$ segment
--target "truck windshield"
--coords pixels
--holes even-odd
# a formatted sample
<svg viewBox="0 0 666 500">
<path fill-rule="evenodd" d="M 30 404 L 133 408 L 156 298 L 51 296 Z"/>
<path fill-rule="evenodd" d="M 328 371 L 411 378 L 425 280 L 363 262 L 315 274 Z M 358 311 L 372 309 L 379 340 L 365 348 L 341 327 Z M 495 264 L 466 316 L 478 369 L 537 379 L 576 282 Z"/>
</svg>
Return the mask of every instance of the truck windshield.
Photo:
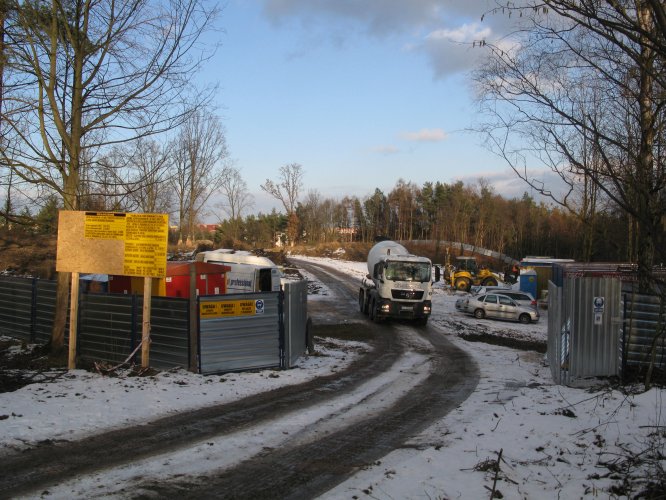
<svg viewBox="0 0 666 500">
<path fill-rule="evenodd" d="M 392 261 L 387 264 L 384 275 L 387 280 L 398 281 L 406 281 L 427 282 L 431 280 L 431 267 L 428 263 L 398 262 Z"/>
</svg>

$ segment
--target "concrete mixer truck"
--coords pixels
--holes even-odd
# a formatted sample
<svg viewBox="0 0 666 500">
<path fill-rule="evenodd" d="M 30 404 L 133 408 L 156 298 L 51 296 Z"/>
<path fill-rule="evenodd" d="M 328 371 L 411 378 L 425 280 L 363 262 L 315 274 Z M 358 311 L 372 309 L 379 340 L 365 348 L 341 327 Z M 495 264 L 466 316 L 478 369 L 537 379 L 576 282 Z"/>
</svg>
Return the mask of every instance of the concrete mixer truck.
<svg viewBox="0 0 666 500">
<path fill-rule="evenodd" d="M 374 245 L 368 253 L 367 262 L 368 273 L 361 283 L 358 300 L 360 311 L 376 322 L 391 318 L 413 320 L 422 325 L 426 324 L 431 313 L 433 276 L 431 262 L 428 258 L 412 255 L 401 245 L 393 241 L 383 241 Z M 439 268 L 435 268 L 435 282 L 440 280 Z"/>
</svg>

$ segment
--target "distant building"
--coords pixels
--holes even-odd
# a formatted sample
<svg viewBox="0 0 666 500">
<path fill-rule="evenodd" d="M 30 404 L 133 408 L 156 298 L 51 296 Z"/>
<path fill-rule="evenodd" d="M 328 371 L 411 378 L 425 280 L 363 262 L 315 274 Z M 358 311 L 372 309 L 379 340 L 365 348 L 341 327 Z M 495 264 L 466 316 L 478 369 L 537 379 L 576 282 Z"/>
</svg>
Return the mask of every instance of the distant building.
<svg viewBox="0 0 666 500">
<path fill-rule="evenodd" d="M 200 230 L 210 232 L 215 232 L 217 229 L 219 225 L 217 224 L 200 224 L 197 226 Z"/>
</svg>

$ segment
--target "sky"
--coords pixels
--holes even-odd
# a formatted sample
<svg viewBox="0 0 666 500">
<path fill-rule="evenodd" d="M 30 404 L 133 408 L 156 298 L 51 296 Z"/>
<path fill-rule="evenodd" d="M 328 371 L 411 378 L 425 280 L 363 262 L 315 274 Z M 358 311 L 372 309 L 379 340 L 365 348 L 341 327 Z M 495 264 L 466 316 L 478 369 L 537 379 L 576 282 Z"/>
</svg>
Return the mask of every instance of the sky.
<svg viewBox="0 0 666 500">
<path fill-rule="evenodd" d="M 469 353 L 480 368 L 480 382 L 466 402 L 378 461 L 361 468 L 348 479 L 320 497 L 325 499 L 360 498 L 488 498 L 496 474 L 487 464 L 495 462 L 503 451 L 497 487 L 505 499 L 610 498 L 610 488 L 620 480 L 606 468 L 630 463 L 623 460 L 654 445 L 652 453 L 666 453 L 664 437 L 654 439 L 654 429 L 663 428 L 666 390 L 657 388 L 644 392 L 627 387 L 626 393 L 594 381 L 585 387 L 568 387 L 555 384 L 542 354 L 478 342 L 468 343 L 456 334 L 462 323 L 492 335 L 546 341 L 548 313 L 545 309 L 539 323 L 526 325 L 471 318 L 455 310 L 455 301 L 461 292 L 451 293 L 437 284 L 427 335 L 442 336 Z M 234 401 L 261 392 L 340 371 L 371 348 L 368 344 L 316 337 L 317 355 L 300 357 L 294 369 L 202 376 L 179 370 L 166 371 L 150 377 L 137 377 L 121 371 L 116 378 L 76 369 L 49 375 L 13 392 L 0 394 L 0 458 L 44 440 L 72 440 L 103 431 L 145 422 L 179 411 Z M 197 476 L 230 467 L 267 449 L 300 442 L 323 426 L 331 432 L 359 419 L 373 406 L 387 406 L 425 378 L 430 370 L 430 343 L 410 329 L 398 330 L 409 349 L 385 372 L 350 391 L 332 394 L 328 403 L 243 428 L 236 432 L 215 436 L 154 457 L 66 479 L 23 497 L 46 499 L 125 498 L 127 490 L 138 496 L 142 480 L 167 480 L 170 475 Z M 330 265 L 360 279 L 366 263 L 309 258 L 323 266 Z M 645 479 L 658 472 L 635 460 L 629 471 Z M 339 301 L 334 292 L 319 283 L 320 294 L 307 300 Z"/>
<path fill-rule="evenodd" d="M 305 172 L 301 199 L 313 189 L 326 198 L 341 199 L 347 195 L 363 198 L 372 194 L 377 187 L 387 194 L 401 178 L 421 186 L 428 181 L 477 183 L 479 178 L 487 179 L 499 194 L 512 198 L 531 191 L 501 159 L 484 148 L 482 136 L 470 131 L 477 122 L 478 114 L 469 73 L 481 60 L 485 50 L 471 45 L 477 40 L 498 40 L 507 30 L 508 17 L 488 14 L 482 22 L 480 17 L 495 5 L 491 0 L 363 0 L 229 0 L 222 7 L 214 37 L 221 45 L 201 76 L 202 83 L 219 85 L 216 104 L 226 130 L 230 162 L 239 169 L 255 199 L 254 213 L 282 207 L 259 188 L 267 179 L 278 180 L 280 166 L 298 162 Z M 546 181 L 549 176 L 536 170 L 535 176 Z"/>
</svg>

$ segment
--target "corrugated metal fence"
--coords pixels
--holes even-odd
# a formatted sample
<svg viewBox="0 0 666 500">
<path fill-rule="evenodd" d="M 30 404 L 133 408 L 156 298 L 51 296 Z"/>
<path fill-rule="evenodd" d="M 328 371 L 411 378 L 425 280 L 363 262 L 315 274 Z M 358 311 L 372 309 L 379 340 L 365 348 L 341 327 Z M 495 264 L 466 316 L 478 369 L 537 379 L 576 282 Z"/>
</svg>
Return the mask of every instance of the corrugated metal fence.
<svg viewBox="0 0 666 500">
<path fill-rule="evenodd" d="M 199 359 L 203 358 L 208 365 L 206 372 L 250 369 L 269 366 L 288 368 L 306 351 L 307 302 L 304 293 L 304 283 L 285 283 L 285 294 L 274 292 L 251 298 L 265 300 L 266 314 L 262 320 L 272 324 L 270 348 L 265 347 L 262 337 L 256 338 L 257 319 L 246 317 L 224 323 L 226 339 L 239 339 L 246 344 L 246 356 L 213 368 L 208 363 L 211 358 L 210 348 L 234 350 L 233 342 L 226 343 L 220 338 L 215 346 L 205 342 L 200 345 Z M 143 297 L 138 295 L 95 293 L 82 293 L 79 302 L 78 342 L 77 351 L 79 358 L 112 363 L 122 362 L 130 355 L 141 340 Z M 55 313 L 55 281 L 28 278 L 0 277 L 0 334 L 39 344 L 49 342 Z M 178 366 L 199 372 L 201 366 L 190 367 L 190 308 L 188 299 L 165 297 L 153 297 L 151 301 L 151 334 L 150 365 L 155 368 L 166 369 Z M 228 362 L 233 356 L 230 351 L 223 355 Z M 250 298 L 247 293 L 235 298 L 239 300 Z M 291 312 L 283 317 L 283 306 Z M 270 352 L 270 362 L 265 353 L 267 348 Z M 233 296 L 219 296 L 227 299 Z"/>
<path fill-rule="evenodd" d="M 666 334 L 664 330 L 666 326 L 666 305 L 662 297 L 629 293 L 624 293 L 622 297 L 622 305 L 624 320 L 622 327 L 622 341 L 621 345 L 622 369 L 623 375 L 644 374 L 651 366 L 663 372 L 666 368 Z"/>
<path fill-rule="evenodd" d="M 286 367 L 289 368 L 293 366 L 298 358 L 303 355 L 304 349 L 308 342 L 309 328 L 308 324 L 307 303 L 307 280 L 297 281 L 284 283 L 285 301 L 284 310 Z"/>
<path fill-rule="evenodd" d="M 621 314 L 620 302 L 621 284 L 619 280 L 608 278 L 566 278 L 562 288 L 555 287 L 551 281 L 549 288 L 549 313 L 548 358 L 553 376 L 558 383 L 569 384 L 585 378 L 618 375 L 619 353 L 618 349 L 620 336 Z M 595 304 L 595 299 L 603 299 L 603 307 Z"/>
<path fill-rule="evenodd" d="M 599 265 L 587 265 L 589 269 L 583 269 L 580 264 L 555 266 L 554 280 L 549 282 L 548 303 L 549 313 L 547 357 L 553 378 L 557 383 L 572 385 L 586 378 L 612 376 L 620 376 L 625 380 L 637 374 L 643 374 L 650 368 L 663 374 L 666 369 L 666 336 L 663 331 L 666 321 L 665 305 L 661 297 L 631 293 L 633 282 L 625 270 L 615 271 Z"/>
<path fill-rule="evenodd" d="M 200 361 L 200 372 L 204 374 L 240 370 L 279 367 L 283 366 L 284 346 L 284 332 L 282 328 L 282 299 L 280 291 L 199 297 L 200 311 L 211 310 L 210 315 L 201 314 L 199 331 Z"/>
</svg>

